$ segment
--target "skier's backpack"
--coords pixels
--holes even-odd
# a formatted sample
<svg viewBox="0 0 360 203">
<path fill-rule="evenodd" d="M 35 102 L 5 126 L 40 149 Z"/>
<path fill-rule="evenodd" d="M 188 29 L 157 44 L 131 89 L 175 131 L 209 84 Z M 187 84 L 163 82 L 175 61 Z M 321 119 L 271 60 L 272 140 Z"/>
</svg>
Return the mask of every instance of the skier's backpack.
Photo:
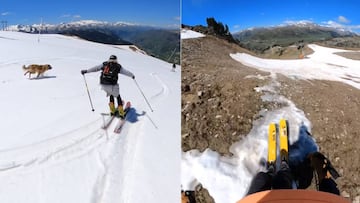
<svg viewBox="0 0 360 203">
<path fill-rule="evenodd" d="M 118 75 L 120 71 L 121 67 L 121 65 L 117 63 L 108 62 L 104 62 L 103 65 L 102 69 L 101 67 L 102 72 L 100 78 L 100 84 L 109 85 L 113 85 L 117 84 L 118 79 Z"/>
</svg>

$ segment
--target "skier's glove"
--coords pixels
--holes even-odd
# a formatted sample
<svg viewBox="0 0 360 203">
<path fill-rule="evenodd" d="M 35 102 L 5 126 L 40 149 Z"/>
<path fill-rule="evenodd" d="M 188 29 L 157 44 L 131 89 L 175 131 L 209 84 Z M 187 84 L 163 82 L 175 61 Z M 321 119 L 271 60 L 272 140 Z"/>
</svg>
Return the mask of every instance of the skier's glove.
<svg viewBox="0 0 360 203">
<path fill-rule="evenodd" d="M 132 76 L 132 79 L 135 79 L 135 76 Z"/>
<path fill-rule="evenodd" d="M 88 70 L 81 70 L 81 74 L 83 75 L 88 72 L 86 71 Z"/>
</svg>

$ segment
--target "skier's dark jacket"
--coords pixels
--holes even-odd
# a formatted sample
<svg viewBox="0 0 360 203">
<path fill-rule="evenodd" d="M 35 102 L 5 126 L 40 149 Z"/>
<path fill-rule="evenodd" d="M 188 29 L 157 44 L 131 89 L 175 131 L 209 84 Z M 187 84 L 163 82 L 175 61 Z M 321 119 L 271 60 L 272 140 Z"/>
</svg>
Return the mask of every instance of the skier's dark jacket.
<svg viewBox="0 0 360 203">
<path fill-rule="evenodd" d="M 119 73 L 125 75 L 129 77 L 134 77 L 133 73 L 132 73 L 121 66 L 120 64 L 106 61 L 107 62 L 104 62 L 100 65 L 94 67 L 87 70 L 87 72 L 96 72 L 101 70 L 102 71 L 100 77 L 100 84 L 105 85 L 116 85 L 118 81 L 118 75 Z"/>
<path fill-rule="evenodd" d="M 100 77 L 100 84 L 109 85 L 113 85 L 117 84 L 118 78 L 118 74 L 119 74 L 122 67 L 120 64 L 116 63 L 109 62 L 105 62 L 104 61 L 103 66 L 101 69 L 102 71 Z"/>
</svg>

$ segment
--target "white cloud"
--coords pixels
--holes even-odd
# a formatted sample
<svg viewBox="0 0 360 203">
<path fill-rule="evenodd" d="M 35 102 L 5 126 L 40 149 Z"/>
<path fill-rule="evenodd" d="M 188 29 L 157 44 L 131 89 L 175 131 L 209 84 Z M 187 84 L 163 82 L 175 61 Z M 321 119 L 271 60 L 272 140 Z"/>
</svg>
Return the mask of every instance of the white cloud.
<svg viewBox="0 0 360 203">
<path fill-rule="evenodd" d="M 234 25 L 233 24 L 231 33 L 235 33 L 240 31 L 241 30 L 241 26 L 239 25 Z"/>
<path fill-rule="evenodd" d="M 346 30 L 359 33 L 360 31 L 360 25 L 345 25 L 338 22 L 333 21 L 329 20 L 331 21 L 322 22 L 323 27 L 324 26 L 331 27 L 333 28 Z"/>
<path fill-rule="evenodd" d="M 338 18 L 338 22 L 343 23 L 349 23 L 350 22 L 347 18 L 343 16 L 339 16 Z"/>
<path fill-rule="evenodd" d="M 315 22 L 308 20 L 301 20 L 297 21 L 287 20 L 283 22 L 285 23 L 283 24 L 288 25 L 292 25 L 307 24 L 312 24 Z"/>
<path fill-rule="evenodd" d="M 340 28 L 343 29 L 347 26 L 344 26 L 343 24 L 333 21 L 330 20 L 330 21 L 323 22 L 324 25 L 328 27 L 336 28 Z"/>
<path fill-rule="evenodd" d="M 64 14 L 59 17 L 61 18 L 81 18 L 81 16 L 79 15 L 68 14 Z"/>
<path fill-rule="evenodd" d="M 174 20 L 179 21 L 181 20 L 180 16 L 176 16 L 175 18 L 174 16 Z"/>
<path fill-rule="evenodd" d="M 68 18 L 72 16 L 69 14 L 64 14 L 59 17 L 61 18 Z"/>
<path fill-rule="evenodd" d="M 1 13 L 1 16 L 7 16 L 11 14 L 11 12 L 5 12 Z"/>
</svg>

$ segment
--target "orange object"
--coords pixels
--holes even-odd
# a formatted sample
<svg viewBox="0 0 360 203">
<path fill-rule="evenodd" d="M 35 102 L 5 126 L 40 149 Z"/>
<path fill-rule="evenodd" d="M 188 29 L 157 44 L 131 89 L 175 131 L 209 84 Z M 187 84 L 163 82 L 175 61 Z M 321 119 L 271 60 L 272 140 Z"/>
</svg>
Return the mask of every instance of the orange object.
<svg viewBox="0 0 360 203">
<path fill-rule="evenodd" d="M 181 192 L 181 203 L 190 203 L 190 202 L 189 198 L 185 195 L 185 192 Z"/>
<path fill-rule="evenodd" d="M 340 196 L 333 194 L 325 192 L 310 190 L 292 190 L 289 189 L 285 190 L 271 190 L 255 193 L 247 196 L 241 200 L 236 203 L 350 203 L 350 201 Z"/>
</svg>

